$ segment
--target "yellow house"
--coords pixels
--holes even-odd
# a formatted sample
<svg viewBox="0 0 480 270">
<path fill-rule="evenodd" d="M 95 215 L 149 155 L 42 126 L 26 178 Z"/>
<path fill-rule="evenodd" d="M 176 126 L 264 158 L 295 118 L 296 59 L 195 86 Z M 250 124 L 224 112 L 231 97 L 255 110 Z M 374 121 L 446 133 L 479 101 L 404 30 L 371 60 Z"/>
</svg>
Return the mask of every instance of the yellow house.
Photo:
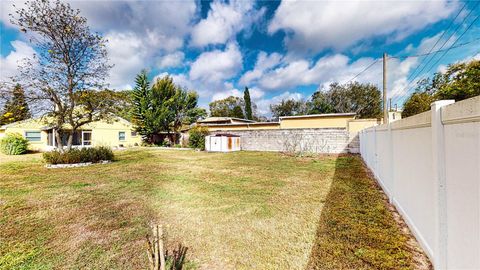
<svg viewBox="0 0 480 270">
<path fill-rule="evenodd" d="M 98 146 L 121 147 L 127 147 L 136 146 L 141 144 L 141 136 L 134 131 L 133 125 L 128 121 L 119 117 L 115 117 L 112 121 L 101 121 L 93 122 L 84 126 L 75 132 L 73 138 L 73 143 L 74 147 L 87 147 Z M 5 125 L 0 127 L 0 138 L 8 133 L 18 133 L 24 136 L 30 142 L 29 149 L 39 151 L 47 151 L 55 149 L 58 145 L 56 141 L 55 130 L 47 125 L 40 119 L 30 119 Z M 67 138 L 66 135 L 62 140 L 65 146 Z"/>
<path fill-rule="evenodd" d="M 348 121 L 355 119 L 355 113 L 329 113 L 327 114 L 316 114 L 296 116 L 288 116 L 280 117 L 280 129 L 291 129 L 318 128 L 348 128 Z"/>
</svg>

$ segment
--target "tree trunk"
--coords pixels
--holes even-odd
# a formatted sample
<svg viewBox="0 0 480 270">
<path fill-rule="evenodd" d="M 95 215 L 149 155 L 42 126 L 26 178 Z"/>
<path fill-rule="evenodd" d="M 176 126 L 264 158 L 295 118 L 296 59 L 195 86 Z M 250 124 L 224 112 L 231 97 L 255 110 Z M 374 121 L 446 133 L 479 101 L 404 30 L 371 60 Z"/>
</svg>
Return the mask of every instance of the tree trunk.
<svg viewBox="0 0 480 270">
<path fill-rule="evenodd" d="M 73 136 L 74 132 L 73 130 L 69 132 L 69 134 L 67 144 L 67 149 L 66 149 L 67 151 L 71 150 L 71 149 L 73 142 Z"/>
<path fill-rule="evenodd" d="M 177 133 L 178 132 L 174 131 L 173 136 L 173 145 L 176 145 L 177 143 Z"/>
<path fill-rule="evenodd" d="M 171 145 L 172 141 L 171 143 L 170 129 L 167 129 L 167 136 L 166 137 L 169 142 L 170 140 L 170 146 L 173 146 Z"/>
<path fill-rule="evenodd" d="M 57 149 L 61 152 L 63 152 L 63 146 L 62 137 L 63 131 L 56 130 L 55 133 L 56 141 L 57 145 Z"/>
</svg>

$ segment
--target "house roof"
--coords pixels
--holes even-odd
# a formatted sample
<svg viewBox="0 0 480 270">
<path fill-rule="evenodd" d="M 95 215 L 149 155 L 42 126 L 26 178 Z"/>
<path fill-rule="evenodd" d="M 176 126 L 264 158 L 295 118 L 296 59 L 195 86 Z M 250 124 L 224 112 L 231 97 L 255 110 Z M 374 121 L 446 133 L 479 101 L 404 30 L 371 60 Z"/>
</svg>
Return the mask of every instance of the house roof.
<svg viewBox="0 0 480 270">
<path fill-rule="evenodd" d="M 253 123 L 256 121 L 246 119 L 231 117 L 206 117 L 208 118 L 198 121 L 198 123 L 210 123 L 215 122 L 228 121 L 232 122 L 233 120 L 241 122 L 249 123 Z"/>
<path fill-rule="evenodd" d="M 207 125 L 210 127 L 221 126 L 253 126 L 270 125 L 280 125 L 280 122 L 256 122 L 252 123 L 219 123 L 211 124 Z"/>
<path fill-rule="evenodd" d="M 34 118 L 28 118 L 30 119 L 26 119 L 19 121 L 14 122 L 0 126 L 0 129 L 5 129 L 9 127 L 13 127 L 19 124 L 26 123 L 30 121 L 35 120 Z"/>
<path fill-rule="evenodd" d="M 290 116 L 285 116 L 279 117 L 280 120 L 287 119 L 307 118 L 311 118 L 336 117 L 356 116 L 356 113 L 328 113 L 326 114 L 312 114 L 308 115 Z"/>
<path fill-rule="evenodd" d="M 5 130 L 10 127 L 14 127 L 21 124 L 30 122 L 31 121 L 37 121 L 41 120 L 41 117 L 37 117 L 39 118 L 31 118 L 15 122 L 1 126 L 0 125 L 0 130 Z M 132 125 L 132 123 L 125 119 L 118 116 L 114 115 L 114 117 L 117 121 L 130 126 Z M 46 125 L 39 128 L 42 130 L 47 130 L 52 128 L 53 127 L 49 126 Z"/>
</svg>

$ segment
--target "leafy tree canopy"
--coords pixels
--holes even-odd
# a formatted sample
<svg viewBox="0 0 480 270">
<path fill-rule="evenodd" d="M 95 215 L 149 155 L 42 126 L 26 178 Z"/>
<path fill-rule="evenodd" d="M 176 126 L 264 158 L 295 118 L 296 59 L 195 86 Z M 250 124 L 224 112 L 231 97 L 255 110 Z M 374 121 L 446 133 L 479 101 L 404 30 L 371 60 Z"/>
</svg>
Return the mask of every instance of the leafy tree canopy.
<svg viewBox="0 0 480 270">
<path fill-rule="evenodd" d="M 356 113 L 358 118 L 377 118 L 382 116 L 382 111 L 381 92 L 377 87 L 371 84 L 365 84 L 357 82 L 353 82 L 348 84 L 343 85 L 336 83 L 331 84 L 327 91 L 318 91 L 313 94 L 311 99 L 307 104 L 309 114 L 322 113 L 348 113 L 352 112 Z"/>
<path fill-rule="evenodd" d="M 430 110 L 430 106 L 433 101 L 434 101 L 434 97 L 428 92 L 415 92 L 410 96 L 404 104 L 403 106 L 404 106 L 402 113 L 402 117 L 407 117 L 426 111 Z"/>
<path fill-rule="evenodd" d="M 149 142 L 154 142 L 154 137 L 162 132 L 173 133 L 176 142 L 176 136 L 182 125 L 195 122 L 200 118 L 206 116 L 206 111 L 197 107 L 198 99 L 197 93 L 193 91 L 188 91 L 176 85 L 173 81 L 171 77 L 167 76 L 157 79 L 151 87 L 145 70 L 136 76 L 136 85 L 132 93 L 132 99 L 133 109 L 131 113 L 136 130 Z"/>
<path fill-rule="evenodd" d="M 439 87 L 439 91 L 435 93 L 437 99 L 454 99 L 457 101 L 470 98 L 476 96 L 480 95 L 480 60 L 476 60 L 466 63 L 464 62 L 451 65 L 447 68 L 447 71 L 442 75 L 444 83 Z"/>
<path fill-rule="evenodd" d="M 422 80 L 418 82 L 415 92 L 405 101 L 402 117 L 406 117 L 430 110 L 430 104 L 436 100 L 449 99 L 453 99 L 457 101 L 480 95 L 480 60 L 471 60 L 473 61 L 453 64 L 448 66 L 445 72 L 436 72 L 433 77 Z"/>
<path fill-rule="evenodd" d="M 307 114 L 307 108 L 306 103 L 302 100 L 287 99 L 283 99 L 280 103 L 270 105 L 270 109 L 274 118 L 277 119 L 282 116 L 289 116 L 302 115 Z"/>
<path fill-rule="evenodd" d="M 214 101 L 209 104 L 210 112 L 210 116 L 215 117 L 227 117 L 246 118 L 242 108 L 246 107 L 243 99 L 238 97 L 231 96 L 224 99 Z"/>
</svg>

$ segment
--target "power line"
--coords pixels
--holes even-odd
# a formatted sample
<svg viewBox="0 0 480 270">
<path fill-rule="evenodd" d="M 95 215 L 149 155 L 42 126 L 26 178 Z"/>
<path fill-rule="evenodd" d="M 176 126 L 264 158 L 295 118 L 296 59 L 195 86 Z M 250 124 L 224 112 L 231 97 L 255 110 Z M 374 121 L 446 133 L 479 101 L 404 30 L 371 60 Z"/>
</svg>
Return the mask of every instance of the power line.
<svg viewBox="0 0 480 270">
<path fill-rule="evenodd" d="M 454 42 L 451 47 L 450 47 L 444 51 L 442 55 L 436 60 L 424 74 L 422 77 L 423 80 L 428 74 L 440 61 L 448 52 L 451 48 L 455 46 L 455 45 L 464 35 L 475 23 L 480 17 L 480 15 L 478 15 L 465 30 Z M 409 90 L 408 92 L 410 92 Z"/>
<path fill-rule="evenodd" d="M 480 17 L 480 14 L 479 14 L 466 29 L 455 41 L 450 48 L 445 51 L 444 52 L 430 68 L 426 73 L 428 74 L 432 68 L 436 66 L 443 57 L 448 53 L 449 49 L 451 49 L 463 36 L 474 24 Z"/>
<path fill-rule="evenodd" d="M 443 37 L 448 31 L 453 24 L 457 18 L 465 8 L 467 4 L 466 1 L 463 6 L 453 19 L 451 20 L 449 25 L 448 26 L 443 32 L 432 47 L 431 47 L 429 51 L 426 55 L 430 55 L 430 54 Z M 407 79 L 407 81 L 413 76 L 423 63 L 423 60 L 417 67 L 414 71 Z M 445 44 L 449 39 L 450 39 L 451 35 L 448 40 L 439 48 L 442 49 Z M 458 26 L 457 28 L 452 35 L 458 30 Z M 425 64 L 428 65 L 428 64 L 429 63 Z"/>
<path fill-rule="evenodd" d="M 438 53 L 439 52 L 443 52 L 447 50 L 459 48 L 472 43 L 480 40 L 480 37 L 476 38 L 474 38 L 474 39 L 467 42 L 465 42 L 449 48 L 438 50 L 432 52 L 421 54 L 414 55 L 398 56 L 390 56 L 389 58 L 403 59 L 412 58 L 422 57 L 425 56 Z"/>
<path fill-rule="evenodd" d="M 475 38 L 467 42 L 462 43 L 445 49 L 434 51 L 430 53 L 420 54 L 416 55 L 400 56 L 393 56 L 389 58 L 403 59 L 419 57 L 437 53 L 440 52 L 444 52 L 453 49 L 459 48 L 472 43 L 480 40 L 480 37 L 476 38 Z M 394 102 L 397 102 L 399 98 L 402 98 L 399 96 L 395 97 L 393 99 Z M 411 81 L 413 82 L 408 83 L 406 87 L 407 88 L 409 88 L 407 87 L 415 81 Z M 408 91 L 409 94 L 412 91 Z M 434 64 L 432 67 L 435 66 Z"/>
<path fill-rule="evenodd" d="M 480 38 L 475 39 L 471 41 L 462 44 L 456 45 L 456 44 L 464 35 L 474 24 L 480 17 L 480 15 L 477 16 L 472 22 L 454 42 L 449 48 L 442 50 L 442 49 L 445 45 L 452 37 L 458 30 L 460 26 L 462 26 L 465 21 L 478 6 L 480 3 L 479 1 L 475 6 L 467 15 L 462 22 L 455 30 L 450 36 L 443 44 L 437 52 L 433 53 L 434 54 L 427 63 L 422 69 L 411 81 L 407 82 L 407 87 L 403 90 L 407 90 L 412 83 L 415 82 L 415 79 L 422 74 L 423 70 L 427 67 L 430 62 L 435 58 L 435 54 L 439 52 L 443 52 L 443 53 L 431 67 L 427 70 L 426 74 L 431 71 L 432 68 L 436 66 L 443 57 L 447 54 L 449 50 L 460 47 L 473 42 L 474 41 L 480 39 Z M 406 95 L 410 93 L 411 91 L 412 90 L 408 90 L 406 94 Z M 398 98 L 396 99 L 400 98 L 402 97 L 396 97 Z M 411 77 L 410 75 L 409 78 Z"/>
<path fill-rule="evenodd" d="M 439 49 L 439 50 L 443 49 L 443 48 L 448 42 L 455 34 L 476 8 L 480 3 L 479 1 L 471 11 L 467 14 L 463 20 L 457 27 L 449 37 L 443 43 Z M 435 57 L 435 53 L 427 62 L 420 71 L 421 72 L 416 73 L 416 71 L 421 65 L 418 66 L 414 73 L 411 74 L 407 80 L 407 81 L 415 74 L 416 74 L 411 81 L 414 81 L 425 69 L 429 64 Z M 453 23 L 460 13 L 460 11 L 455 18 L 450 25 Z M 444 32 L 444 33 L 448 31 L 448 29 L 447 28 Z M 466 2 L 464 5 L 465 8 L 466 4 Z M 433 49 L 435 47 L 432 47 L 432 51 Z"/>
<path fill-rule="evenodd" d="M 347 84 L 355 79 L 369 69 L 375 64 L 379 62 L 381 60 L 379 59 L 378 59 L 374 61 L 364 69 L 349 80 L 344 83 L 345 84 Z"/>
</svg>

